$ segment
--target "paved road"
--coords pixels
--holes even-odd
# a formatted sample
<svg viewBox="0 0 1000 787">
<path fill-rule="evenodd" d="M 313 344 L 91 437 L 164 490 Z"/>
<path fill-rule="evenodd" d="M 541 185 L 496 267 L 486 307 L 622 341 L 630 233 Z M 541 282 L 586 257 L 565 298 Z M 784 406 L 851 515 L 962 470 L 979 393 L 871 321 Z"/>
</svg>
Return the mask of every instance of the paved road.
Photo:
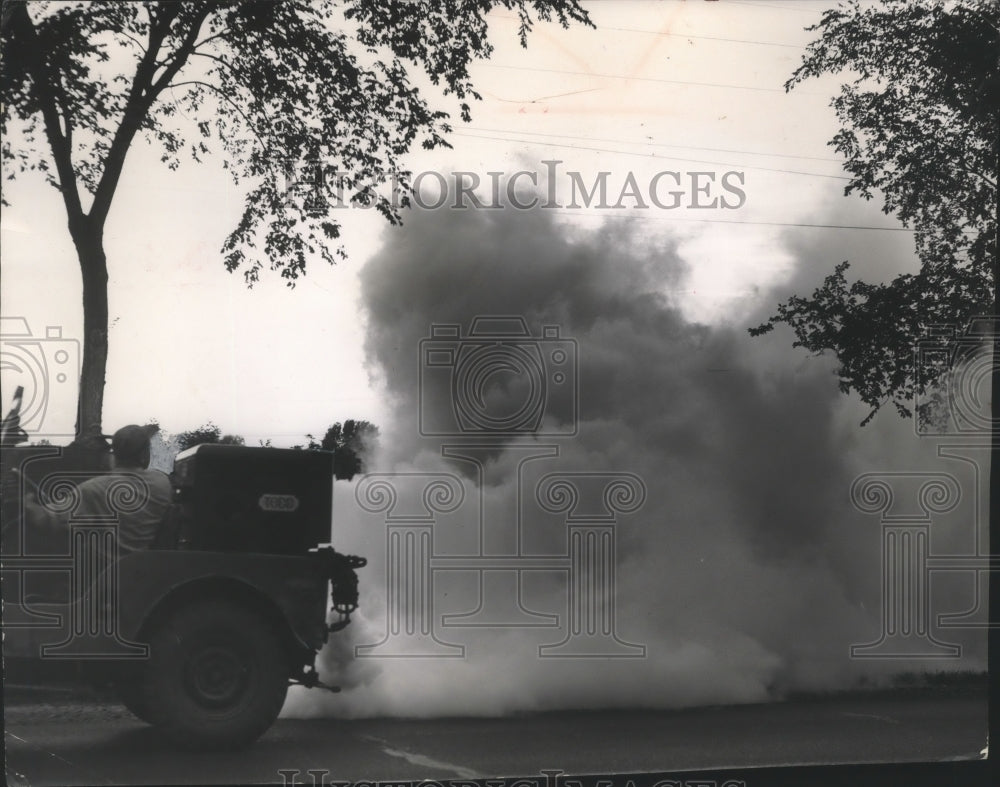
<svg viewBox="0 0 1000 787">
<path fill-rule="evenodd" d="M 155 731 L 116 706 L 63 702 L 8 706 L 5 712 L 8 783 L 33 785 L 283 783 L 282 770 L 300 772 L 294 783 L 312 784 L 308 769 L 317 770 L 320 781 L 433 780 L 538 775 L 547 770 L 575 774 L 655 772 L 787 764 L 932 761 L 976 757 L 986 738 L 986 697 L 848 698 L 803 702 L 667 711 L 564 712 L 496 719 L 372 720 L 282 719 L 248 751 L 236 753 L 178 753 L 159 740 Z"/>
</svg>

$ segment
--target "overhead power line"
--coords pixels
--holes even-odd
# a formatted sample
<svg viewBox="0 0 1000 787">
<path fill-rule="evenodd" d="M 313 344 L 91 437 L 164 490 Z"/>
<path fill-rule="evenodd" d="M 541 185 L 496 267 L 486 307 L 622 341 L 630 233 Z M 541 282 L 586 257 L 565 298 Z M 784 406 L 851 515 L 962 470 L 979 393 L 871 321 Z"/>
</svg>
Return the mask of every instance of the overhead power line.
<svg viewBox="0 0 1000 787">
<path fill-rule="evenodd" d="M 608 74 L 569 70 L 520 66 L 486 63 L 481 63 L 479 67 L 540 73 L 549 73 L 596 78 L 612 79 L 641 82 L 682 85 L 728 89 L 747 90 L 757 92 L 772 92 L 784 94 L 786 92 L 784 88 L 741 85 L 732 84 L 635 76 L 618 74 Z M 827 97 L 821 93 L 802 91 L 796 91 L 797 95 L 820 97 Z"/>
<path fill-rule="evenodd" d="M 814 228 L 849 230 L 880 231 L 913 233 L 915 230 L 904 227 L 892 227 L 861 225 L 824 224 L 820 223 L 737 220 L 642 215 L 634 213 L 624 215 L 605 210 L 599 213 L 561 209 L 558 214 L 568 214 L 588 218 L 611 218 L 633 220 L 686 222 L 762 226 Z"/>
<path fill-rule="evenodd" d="M 636 28 L 598 25 L 596 29 L 605 30 L 646 34 L 660 36 L 734 43 L 769 46 L 797 49 L 801 50 L 805 48 L 800 45 L 775 42 L 701 35 L 681 33 L 675 33 Z"/>
<path fill-rule="evenodd" d="M 614 138 L 609 138 L 569 135 L 506 129 L 489 128 L 474 126 L 465 126 L 469 130 L 493 133 L 514 134 L 525 136 L 532 136 L 598 142 L 608 142 L 631 145 L 640 145 L 652 147 L 679 148 L 683 149 L 742 154 L 770 157 L 819 161 L 836 163 L 840 163 L 841 159 L 830 157 L 825 157 L 736 149 L 707 147 L 655 142 L 651 141 L 636 141 Z"/>
<path fill-rule="evenodd" d="M 750 169 L 796 175 L 842 180 L 851 180 L 845 176 L 751 165 L 740 163 L 723 162 L 662 155 L 632 151 L 626 151 L 604 148 L 534 140 L 517 139 L 508 137 L 464 133 L 459 131 L 454 131 L 451 135 L 477 139 L 496 141 L 517 142 L 561 148 L 582 150 L 640 157 L 648 159 L 656 159 L 730 167 L 741 169 Z"/>
<path fill-rule="evenodd" d="M 674 37 L 690 39 L 770 46 L 798 49 L 804 49 L 802 45 L 775 42 L 713 36 L 685 33 L 679 33 L 638 28 L 602 25 L 595 25 L 595 29 L 645 34 L 666 37 Z M 517 18 L 512 16 L 497 14 L 493 18 L 519 22 Z"/>
<path fill-rule="evenodd" d="M 733 0 L 724 0 L 726 5 L 735 6 L 748 6 L 778 10 L 797 13 L 815 15 L 817 11 L 826 9 L 829 5 L 824 5 L 816 10 L 802 8 L 789 5 L 776 5 L 764 3 L 752 2 L 736 2 Z"/>
</svg>

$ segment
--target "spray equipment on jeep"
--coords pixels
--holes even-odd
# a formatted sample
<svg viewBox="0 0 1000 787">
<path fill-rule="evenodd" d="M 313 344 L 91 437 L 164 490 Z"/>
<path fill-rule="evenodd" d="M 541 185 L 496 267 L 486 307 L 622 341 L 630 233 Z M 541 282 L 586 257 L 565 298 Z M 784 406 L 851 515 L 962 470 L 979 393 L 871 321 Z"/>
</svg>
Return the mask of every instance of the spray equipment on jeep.
<svg viewBox="0 0 1000 787">
<path fill-rule="evenodd" d="M 365 558 L 340 553 L 329 545 L 332 514 L 333 455 L 328 452 L 206 444 L 191 448 L 176 457 L 173 476 L 183 511 L 179 542 L 182 548 L 199 550 L 313 556 L 321 578 L 330 582 L 332 611 L 338 617 L 327 629 L 328 633 L 340 631 L 349 623 L 351 613 L 358 607 L 358 579 L 355 570 L 366 565 Z"/>
<path fill-rule="evenodd" d="M 362 568 L 368 563 L 363 557 L 338 553 L 333 547 L 328 546 L 315 550 L 322 560 L 326 575 L 330 581 L 332 612 L 337 614 L 339 618 L 329 623 L 327 628 L 330 633 L 340 631 L 350 623 L 350 615 L 358 608 L 358 579 L 355 569 Z"/>
</svg>

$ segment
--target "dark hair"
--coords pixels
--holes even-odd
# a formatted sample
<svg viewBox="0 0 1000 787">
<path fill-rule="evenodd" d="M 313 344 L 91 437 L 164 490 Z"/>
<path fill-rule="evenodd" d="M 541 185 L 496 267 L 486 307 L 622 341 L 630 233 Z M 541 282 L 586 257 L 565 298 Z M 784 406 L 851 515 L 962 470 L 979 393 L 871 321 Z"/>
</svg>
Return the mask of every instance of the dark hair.
<svg viewBox="0 0 1000 787">
<path fill-rule="evenodd" d="M 157 427 L 144 427 L 136 425 L 127 425 L 116 432 L 112 439 L 112 446 L 116 465 L 130 467 L 145 467 L 148 463 L 151 436 L 157 431 Z"/>
</svg>

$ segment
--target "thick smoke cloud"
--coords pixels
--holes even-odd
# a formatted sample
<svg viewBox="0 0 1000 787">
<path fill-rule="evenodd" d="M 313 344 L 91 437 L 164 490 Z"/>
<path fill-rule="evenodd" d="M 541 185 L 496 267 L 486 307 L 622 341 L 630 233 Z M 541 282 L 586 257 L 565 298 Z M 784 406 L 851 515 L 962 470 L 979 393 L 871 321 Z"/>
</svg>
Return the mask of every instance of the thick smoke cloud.
<svg viewBox="0 0 1000 787">
<path fill-rule="evenodd" d="M 558 707 L 673 706 L 773 699 L 793 690 L 833 689 L 903 669 L 927 669 L 927 662 L 852 661 L 849 645 L 874 640 L 880 631 L 880 563 L 878 522 L 855 511 L 847 492 L 858 473 L 904 466 L 912 449 L 912 470 L 940 466 L 932 445 L 912 437 L 912 427 L 891 417 L 859 431 L 863 409 L 837 392 L 830 359 L 808 359 L 791 348 L 787 334 L 752 340 L 742 326 L 710 326 L 687 323 L 670 299 L 697 260 L 682 260 L 671 238 L 636 240 L 635 226 L 615 221 L 588 233 L 564 225 L 547 210 L 415 212 L 362 271 L 368 357 L 393 401 L 394 422 L 383 426 L 380 454 L 370 464 L 379 473 L 451 473 L 461 479 L 467 502 L 435 523 L 435 553 L 473 554 L 486 544 L 507 548 L 500 528 L 477 530 L 477 521 L 520 521 L 520 545 L 526 553 L 555 555 L 566 550 L 566 525 L 538 508 L 530 489 L 548 472 L 629 473 L 643 479 L 646 505 L 616 521 L 616 631 L 624 642 L 646 645 L 643 659 L 541 659 L 537 646 L 560 639 L 548 628 L 437 629 L 444 615 L 472 611 L 480 596 L 475 571 L 435 574 L 434 625 L 442 640 L 466 646 L 463 659 L 352 658 L 353 645 L 378 643 L 386 633 L 386 530 L 383 520 L 358 508 L 356 484 L 337 484 L 335 536 L 338 546 L 373 558 L 363 577 L 363 610 L 325 655 L 324 670 L 347 688 L 336 700 L 297 694 L 287 713 L 485 714 Z M 556 443 L 559 456 L 518 463 L 531 451 L 508 444 L 482 451 L 483 469 L 442 456 L 442 438 L 420 436 L 418 416 L 447 417 L 450 392 L 420 377 L 421 344 L 434 324 L 470 325 L 482 315 L 522 315 L 534 336 L 550 325 L 578 343 L 579 427 L 576 435 L 533 441 L 536 448 Z M 565 575 L 526 572 L 520 586 L 529 609 L 559 614 L 565 634 L 567 598 Z M 800 261 L 835 254 L 833 237 L 794 246 Z M 526 395 L 510 375 L 488 405 L 501 409 Z M 560 433 L 574 413 L 556 401 L 547 414 L 546 429 Z M 800 264 L 789 287 L 804 292 L 823 270 Z M 940 550 L 959 544 L 968 531 L 954 524 L 935 536 Z M 960 666 L 975 666 L 982 651 L 973 646 Z M 754 326 L 770 313 L 764 298 L 759 313 L 746 322 Z M 951 637 L 981 647 L 980 637 Z"/>
</svg>

